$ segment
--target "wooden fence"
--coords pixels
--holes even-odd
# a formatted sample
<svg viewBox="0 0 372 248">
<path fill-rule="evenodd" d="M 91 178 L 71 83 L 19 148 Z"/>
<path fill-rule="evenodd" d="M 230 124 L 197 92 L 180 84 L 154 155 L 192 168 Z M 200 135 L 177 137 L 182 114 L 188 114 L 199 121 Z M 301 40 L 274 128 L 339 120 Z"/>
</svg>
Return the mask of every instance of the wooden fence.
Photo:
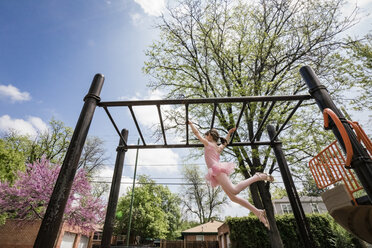
<svg viewBox="0 0 372 248">
<path fill-rule="evenodd" d="M 219 246 L 218 241 L 185 241 L 181 240 L 177 241 L 170 241 L 162 240 L 160 243 L 160 248 L 219 248 Z"/>
</svg>

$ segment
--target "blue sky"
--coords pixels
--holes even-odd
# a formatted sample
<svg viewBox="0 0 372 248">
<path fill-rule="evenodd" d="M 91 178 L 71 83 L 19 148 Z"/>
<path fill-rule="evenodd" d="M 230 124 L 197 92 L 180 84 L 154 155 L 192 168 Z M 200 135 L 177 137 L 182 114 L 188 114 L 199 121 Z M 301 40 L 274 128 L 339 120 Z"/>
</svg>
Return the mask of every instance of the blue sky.
<svg viewBox="0 0 372 248">
<path fill-rule="evenodd" d="M 149 92 L 146 85 L 150 79 L 141 72 L 145 59 L 144 51 L 159 35 L 152 25 L 165 6 L 165 0 L 66 0 L 62 1 L 52 0 L 27 1 L 23 0 L 0 0 L 0 131 L 5 131 L 11 127 L 21 132 L 33 135 L 39 130 L 44 130 L 51 117 L 63 121 L 67 126 L 74 127 L 83 104 L 82 100 L 89 88 L 92 79 L 96 73 L 103 73 L 106 79 L 101 95 L 102 100 L 137 99 L 160 98 L 160 92 Z M 115 158 L 115 150 L 118 139 L 112 126 L 102 109 L 97 109 L 89 134 L 98 136 L 106 142 L 107 154 L 110 158 L 102 176 L 110 176 Z M 144 150 L 140 155 L 140 164 L 169 164 L 173 165 L 181 163 L 185 150 Z M 164 177 L 181 178 L 178 166 L 155 166 L 139 169 L 139 174 L 145 173 L 155 177 Z M 136 143 L 138 136 L 134 126 L 127 112 L 115 112 L 121 122 L 121 128 L 125 127 L 129 129 L 129 143 Z M 152 110 L 138 110 L 139 119 L 144 128 L 149 128 L 154 121 L 150 114 Z M 371 17 L 363 19 L 353 32 L 361 35 L 371 29 Z M 357 1 L 366 13 L 371 12 L 372 0 Z M 134 150 L 127 153 L 126 163 L 134 164 Z M 132 167 L 128 167 L 124 172 L 124 176 L 131 177 L 133 172 Z M 170 186 L 172 191 L 177 192 L 178 187 Z M 239 210 L 244 216 L 247 212 Z M 233 212 L 233 216 L 241 214 Z"/>
<path fill-rule="evenodd" d="M 32 1 L 0 1 L 0 40 L 1 44 L 0 57 L 0 84 L 5 85 L 11 85 L 23 92 L 29 93 L 31 99 L 26 101 L 8 102 L 7 98 L 1 100 L 2 109 L 0 114 L 11 114 L 11 118 L 24 118 L 28 115 L 37 116 L 46 121 L 53 116 L 64 121 L 67 125 L 72 126 L 76 120 L 78 106 L 81 106 L 81 100 L 86 92 L 95 73 L 103 73 L 106 77 L 106 82 L 102 94 L 103 99 L 117 99 L 121 97 L 129 97 L 146 90 L 146 81 L 141 72 L 141 68 L 145 58 L 143 52 L 146 47 L 156 36 L 156 31 L 150 28 L 151 16 L 144 14 L 139 4 L 132 1 L 112 1 L 95 0 L 91 1 L 38 1 L 39 5 Z M 137 13 L 143 17 L 137 23 L 133 22 L 133 16 Z"/>
<path fill-rule="evenodd" d="M 157 36 L 157 32 L 151 26 L 159 10 L 156 6 L 163 7 L 162 1 L 155 1 L 151 9 L 146 10 L 134 1 L 114 1 L 95 0 L 91 1 L 38 1 L 38 5 L 33 1 L 0 1 L 0 76 L 1 94 L 0 129 L 4 130 L 9 127 L 14 127 L 26 133 L 34 133 L 53 117 L 64 122 L 68 126 L 74 127 L 83 104 L 82 100 L 86 93 L 95 74 L 100 73 L 104 74 L 106 78 L 101 96 L 103 100 L 110 100 L 129 99 L 140 96 L 144 97 L 148 92 L 146 86 L 147 80 L 141 70 L 145 59 L 144 50 Z M 106 122 L 106 118 L 100 118 L 103 111 L 98 110 L 90 134 L 99 136 L 107 141 L 117 143 L 111 124 Z M 134 142 L 138 136 L 131 131 L 129 139 Z"/>
</svg>

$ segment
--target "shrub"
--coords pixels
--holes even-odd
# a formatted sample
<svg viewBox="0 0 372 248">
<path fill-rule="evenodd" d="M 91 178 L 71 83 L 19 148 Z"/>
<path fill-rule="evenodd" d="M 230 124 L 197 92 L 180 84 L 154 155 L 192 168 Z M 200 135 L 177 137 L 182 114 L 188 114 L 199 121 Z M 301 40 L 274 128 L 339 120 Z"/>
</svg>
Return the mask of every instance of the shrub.
<svg viewBox="0 0 372 248">
<path fill-rule="evenodd" d="M 325 247 L 330 248 L 335 247 L 363 247 L 360 241 L 341 227 L 327 214 L 308 214 L 307 218 L 316 247 Z M 226 222 L 229 226 L 230 230 L 230 238 L 233 248 L 250 248 L 261 247 L 259 248 L 271 247 L 268 233 L 266 229 L 256 217 L 249 217 L 227 218 Z M 301 239 L 294 216 L 289 214 L 285 215 L 276 216 L 276 222 L 285 248 L 294 248 L 303 247 Z"/>
</svg>

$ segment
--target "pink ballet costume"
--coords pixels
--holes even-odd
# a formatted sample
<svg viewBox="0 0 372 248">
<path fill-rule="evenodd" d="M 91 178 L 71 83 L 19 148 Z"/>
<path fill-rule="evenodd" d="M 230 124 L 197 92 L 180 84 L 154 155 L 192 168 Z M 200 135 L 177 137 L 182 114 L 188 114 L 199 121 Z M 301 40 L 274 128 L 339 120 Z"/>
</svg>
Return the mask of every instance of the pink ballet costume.
<svg viewBox="0 0 372 248">
<path fill-rule="evenodd" d="M 229 175 L 234 171 L 235 164 L 230 162 L 220 162 L 220 155 L 217 151 L 215 146 L 210 142 L 208 142 L 208 144 L 205 148 L 204 154 L 205 156 L 205 161 L 207 165 L 208 169 L 208 172 L 205 177 L 212 187 L 215 187 L 219 185 L 219 184 L 215 177 L 222 173 Z"/>
</svg>

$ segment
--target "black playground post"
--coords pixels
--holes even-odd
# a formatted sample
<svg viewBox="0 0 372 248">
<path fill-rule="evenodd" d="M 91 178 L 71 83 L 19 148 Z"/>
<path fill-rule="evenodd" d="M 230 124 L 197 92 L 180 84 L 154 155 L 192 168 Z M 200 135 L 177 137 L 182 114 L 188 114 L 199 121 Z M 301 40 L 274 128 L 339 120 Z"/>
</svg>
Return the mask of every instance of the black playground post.
<svg viewBox="0 0 372 248">
<path fill-rule="evenodd" d="M 73 182 L 77 169 L 79 160 L 97 104 L 100 100 L 99 96 L 104 82 L 104 76 L 101 74 L 96 74 L 93 80 L 88 93 L 84 99 L 85 102 L 78 120 L 69 146 L 66 154 L 58 177 L 45 214 L 34 244 L 34 248 L 53 248 L 62 222 L 63 215 Z"/>
<path fill-rule="evenodd" d="M 303 208 L 290 172 L 285 156 L 283 152 L 281 143 L 276 142 L 271 145 L 274 151 L 277 161 L 282 177 L 288 196 L 292 209 L 294 216 L 295 217 L 302 241 L 305 248 L 311 248 L 316 247 L 313 240 L 308 222 L 307 221 Z M 269 136 L 271 140 L 276 136 L 276 132 L 274 126 L 268 124 L 267 128 Z"/>
<path fill-rule="evenodd" d="M 124 161 L 126 151 L 128 150 L 124 148 L 124 142 L 127 143 L 128 135 L 128 130 L 124 129 L 120 132 L 125 141 L 120 138 L 119 142 L 119 146 L 117 148 L 117 153 L 114 171 L 110 192 L 107 209 L 103 231 L 101 244 L 101 248 L 110 248 L 111 244 L 111 239 L 113 231 L 115 216 L 117 206 L 120 187 Z"/>
<path fill-rule="evenodd" d="M 343 124 L 348 135 L 352 146 L 354 155 L 351 162 L 351 166 L 354 170 L 357 175 L 367 194 L 370 201 L 372 202 L 372 161 L 367 152 L 357 139 L 356 135 L 352 130 L 344 116 L 342 112 L 337 108 L 332 99 L 325 86 L 320 84 L 319 80 L 314 72 L 311 67 L 307 66 L 303 66 L 300 70 L 301 75 L 304 80 L 309 88 L 309 92 L 316 102 L 322 113 L 326 107 L 334 111 Z M 336 125 L 330 120 L 330 126 L 345 153 L 346 153 L 345 145 Z"/>
</svg>

